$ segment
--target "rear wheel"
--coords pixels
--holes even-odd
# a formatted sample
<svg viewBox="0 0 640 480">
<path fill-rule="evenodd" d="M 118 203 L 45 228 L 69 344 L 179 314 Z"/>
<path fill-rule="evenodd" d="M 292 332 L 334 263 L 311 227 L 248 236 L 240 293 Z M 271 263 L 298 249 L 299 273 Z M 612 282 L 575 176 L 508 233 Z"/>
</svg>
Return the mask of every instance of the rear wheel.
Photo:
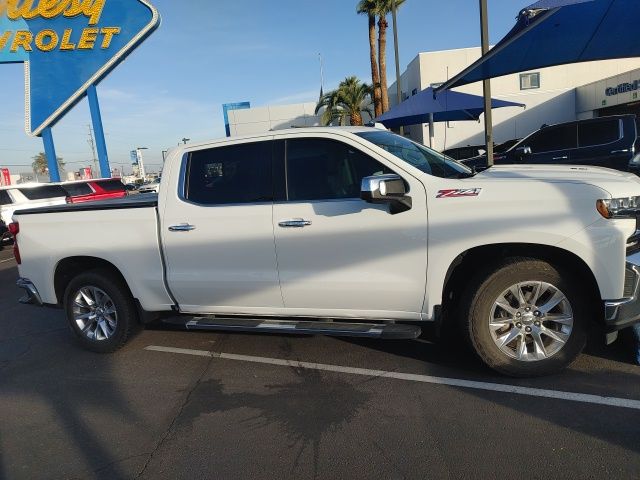
<svg viewBox="0 0 640 480">
<path fill-rule="evenodd" d="M 118 277 L 107 270 L 97 270 L 80 274 L 71 281 L 66 290 L 65 297 L 65 310 L 70 327 L 75 334 L 78 340 L 85 348 L 98 353 L 110 353 L 122 347 L 131 336 L 138 324 L 138 316 L 132 296 L 128 289 Z"/>
<path fill-rule="evenodd" d="M 510 260 L 494 270 L 478 276 L 463 301 L 463 329 L 475 351 L 488 366 L 502 373 L 513 376 L 539 376 L 557 372 L 569 365 L 581 352 L 586 342 L 586 327 L 589 317 L 588 298 L 580 291 L 570 273 L 541 260 L 519 258 Z"/>
</svg>

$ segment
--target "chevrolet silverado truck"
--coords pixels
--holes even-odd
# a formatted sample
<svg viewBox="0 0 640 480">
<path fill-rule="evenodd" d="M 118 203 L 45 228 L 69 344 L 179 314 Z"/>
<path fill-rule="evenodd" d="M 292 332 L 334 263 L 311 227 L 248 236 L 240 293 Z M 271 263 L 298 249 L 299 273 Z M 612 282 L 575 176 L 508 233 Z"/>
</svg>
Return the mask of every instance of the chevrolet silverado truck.
<svg viewBox="0 0 640 480">
<path fill-rule="evenodd" d="M 594 167 L 568 166 L 499 166 L 477 173 L 439 153 L 392 133 L 371 128 L 317 128 L 280 131 L 177 148 L 167 157 L 159 194 L 88 204 L 58 206 L 16 212 L 11 226 L 20 273 L 19 286 L 27 291 L 21 302 L 64 308 L 70 327 L 81 344 L 95 352 L 112 352 L 125 344 L 138 325 L 159 319 L 182 322 L 189 329 L 342 335 L 413 340 L 427 324 L 448 330 L 450 339 L 468 344 L 489 367 L 511 376 L 536 376 L 558 371 L 574 360 L 584 347 L 588 331 L 593 325 L 611 338 L 616 331 L 640 321 L 640 237 L 637 220 L 640 209 L 640 178 L 627 173 Z"/>
</svg>

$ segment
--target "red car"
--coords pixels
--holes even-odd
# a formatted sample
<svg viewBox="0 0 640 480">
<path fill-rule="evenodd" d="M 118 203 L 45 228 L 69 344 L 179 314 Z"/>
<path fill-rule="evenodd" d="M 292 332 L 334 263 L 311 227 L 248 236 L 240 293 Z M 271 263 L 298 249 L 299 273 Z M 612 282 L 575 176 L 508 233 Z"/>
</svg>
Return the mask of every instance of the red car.
<svg viewBox="0 0 640 480">
<path fill-rule="evenodd" d="M 60 184 L 68 193 L 67 202 L 75 204 L 93 201 L 113 199 L 125 197 L 127 193 L 124 185 L 119 178 L 113 179 L 96 179 L 71 182 Z"/>
</svg>

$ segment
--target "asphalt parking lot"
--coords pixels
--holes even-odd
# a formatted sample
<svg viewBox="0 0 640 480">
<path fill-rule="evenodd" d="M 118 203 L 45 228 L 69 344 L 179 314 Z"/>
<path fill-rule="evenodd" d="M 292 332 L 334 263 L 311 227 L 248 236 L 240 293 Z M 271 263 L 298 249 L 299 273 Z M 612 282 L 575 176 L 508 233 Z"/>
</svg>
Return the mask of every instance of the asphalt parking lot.
<svg viewBox="0 0 640 480">
<path fill-rule="evenodd" d="M 513 380 L 500 377 L 483 368 L 471 355 L 422 340 L 411 342 L 389 342 L 318 337 L 206 333 L 156 327 L 143 331 L 119 353 L 106 356 L 89 353 L 76 346 L 60 311 L 18 305 L 17 270 L 8 248 L 0 252 L 0 477 L 8 479 L 35 478 L 137 478 L 250 479 L 363 478 L 405 479 L 512 478 L 640 478 L 640 368 L 630 364 L 630 355 L 620 343 L 608 348 L 591 348 L 566 373 L 542 379 Z"/>
</svg>

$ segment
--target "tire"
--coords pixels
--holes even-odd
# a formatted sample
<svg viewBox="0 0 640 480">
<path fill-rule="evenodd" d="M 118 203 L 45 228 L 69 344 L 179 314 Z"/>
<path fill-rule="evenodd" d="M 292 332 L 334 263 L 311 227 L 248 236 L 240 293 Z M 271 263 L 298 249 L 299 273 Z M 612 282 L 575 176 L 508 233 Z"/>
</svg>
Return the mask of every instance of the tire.
<svg viewBox="0 0 640 480">
<path fill-rule="evenodd" d="M 84 348 L 97 353 L 112 353 L 124 346 L 131 337 L 139 325 L 137 310 L 132 296 L 128 288 L 118 276 L 108 270 L 100 269 L 80 274 L 71 280 L 65 291 L 64 300 L 65 310 L 68 322 L 78 341 Z"/>
<path fill-rule="evenodd" d="M 512 377 L 535 377 L 559 372 L 573 362 L 582 351 L 586 343 L 588 326 L 590 318 L 589 299 L 579 289 L 580 282 L 571 273 L 544 261 L 530 258 L 510 258 L 496 268 L 477 275 L 462 298 L 460 313 L 462 332 L 473 349 L 486 365 L 498 372 Z"/>
</svg>

